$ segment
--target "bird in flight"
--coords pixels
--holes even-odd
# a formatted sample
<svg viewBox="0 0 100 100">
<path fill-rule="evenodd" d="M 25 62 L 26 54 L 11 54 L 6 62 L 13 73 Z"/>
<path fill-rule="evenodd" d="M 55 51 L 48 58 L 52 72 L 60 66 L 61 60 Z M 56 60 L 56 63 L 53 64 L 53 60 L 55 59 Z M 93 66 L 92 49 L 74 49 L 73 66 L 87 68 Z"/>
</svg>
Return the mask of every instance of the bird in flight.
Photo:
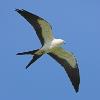
<svg viewBox="0 0 100 100">
<path fill-rule="evenodd" d="M 66 51 L 60 46 L 62 45 L 66 42 L 65 41 L 61 39 L 57 39 L 53 37 L 52 31 L 52 27 L 51 26 L 47 21 L 40 17 L 25 10 L 21 9 L 22 10 L 16 9 L 16 11 L 28 21 L 32 26 L 35 30 L 38 37 L 41 43 L 42 47 L 39 49 L 34 50 L 26 52 L 18 53 L 16 54 L 19 55 L 32 55 L 32 59 L 26 67 L 26 69 L 33 63 L 38 59 L 44 54 L 47 54 L 57 61 L 65 70 L 68 75 L 69 78 L 76 92 L 78 92 L 79 88 L 80 80 L 79 70 L 76 58 L 75 57 L 71 52 L 67 51 Z"/>
</svg>

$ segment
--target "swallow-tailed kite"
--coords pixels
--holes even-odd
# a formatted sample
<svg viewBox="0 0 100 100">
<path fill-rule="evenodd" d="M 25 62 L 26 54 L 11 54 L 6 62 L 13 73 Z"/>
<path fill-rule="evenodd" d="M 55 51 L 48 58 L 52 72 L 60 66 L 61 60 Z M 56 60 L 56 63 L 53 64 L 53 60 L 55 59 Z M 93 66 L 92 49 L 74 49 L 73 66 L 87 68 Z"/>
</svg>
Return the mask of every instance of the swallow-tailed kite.
<svg viewBox="0 0 100 100">
<path fill-rule="evenodd" d="M 16 9 L 16 11 L 28 21 L 32 26 L 35 30 L 38 37 L 42 45 L 43 46 L 39 49 L 31 51 L 19 53 L 16 54 L 18 55 L 22 55 L 29 54 L 33 56 L 32 59 L 26 67 L 27 68 L 39 58 L 44 54 L 47 54 L 53 58 L 61 65 L 62 65 L 69 77 L 70 81 L 71 81 L 74 88 L 77 93 L 79 89 L 80 79 L 79 71 L 77 62 L 75 57 L 71 52 L 67 51 L 64 50 L 61 46 L 63 43 L 64 45 L 64 40 L 60 39 L 57 39 L 53 37 L 52 32 L 52 28 L 50 24 L 45 20 L 42 18 L 27 11 L 22 9 L 23 10 Z"/>
</svg>

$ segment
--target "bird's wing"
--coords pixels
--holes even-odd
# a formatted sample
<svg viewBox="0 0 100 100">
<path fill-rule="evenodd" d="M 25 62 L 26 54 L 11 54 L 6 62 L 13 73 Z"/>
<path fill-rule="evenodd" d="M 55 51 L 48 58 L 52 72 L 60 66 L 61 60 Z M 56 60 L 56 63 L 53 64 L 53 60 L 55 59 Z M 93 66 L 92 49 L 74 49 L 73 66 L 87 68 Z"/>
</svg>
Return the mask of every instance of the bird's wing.
<svg viewBox="0 0 100 100">
<path fill-rule="evenodd" d="M 63 66 L 69 77 L 71 81 L 73 86 L 74 86 L 75 91 L 78 92 L 79 89 L 80 79 L 79 71 L 78 66 L 76 59 L 73 54 L 69 52 L 64 50 L 64 49 L 60 47 L 55 49 L 51 51 L 53 52 L 47 53 L 52 57 L 59 63 Z"/>
<path fill-rule="evenodd" d="M 23 10 L 16 9 L 17 12 L 22 16 L 32 25 L 35 30 L 38 37 L 43 47 L 44 43 L 54 40 L 53 39 L 52 32 L 52 28 L 49 23 L 42 18 L 27 11 L 22 9 Z"/>
</svg>

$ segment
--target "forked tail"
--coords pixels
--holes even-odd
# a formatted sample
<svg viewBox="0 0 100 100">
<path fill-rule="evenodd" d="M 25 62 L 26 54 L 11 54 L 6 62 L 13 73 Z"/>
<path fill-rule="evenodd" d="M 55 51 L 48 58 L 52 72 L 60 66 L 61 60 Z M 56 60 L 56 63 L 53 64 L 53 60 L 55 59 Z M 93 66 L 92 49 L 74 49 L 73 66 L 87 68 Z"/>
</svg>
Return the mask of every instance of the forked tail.
<svg viewBox="0 0 100 100">
<path fill-rule="evenodd" d="M 16 55 L 35 55 L 33 54 L 39 50 L 39 49 L 35 50 L 26 52 L 17 53 Z"/>
<path fill-rule="evenodd" d="M 39 50 L 41 49 L 38 49 L 36 50 L 25 52 L 15 54 L 18 55 L 33 55 L 33 57 L 31 61 L 30 61 L 26 67 L 26 69 L 39 58 L 44 54 Z"/>
</svg>

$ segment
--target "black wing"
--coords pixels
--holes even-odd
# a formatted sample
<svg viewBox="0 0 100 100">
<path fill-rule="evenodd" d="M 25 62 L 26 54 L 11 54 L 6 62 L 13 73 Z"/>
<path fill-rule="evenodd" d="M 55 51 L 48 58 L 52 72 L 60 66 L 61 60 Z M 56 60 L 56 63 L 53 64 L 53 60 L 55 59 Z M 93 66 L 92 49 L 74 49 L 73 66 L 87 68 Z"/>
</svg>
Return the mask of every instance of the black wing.
<svg viewBox="0 0 100 100">
<path fill-rule="evenodd" d="M 71 81 L 73 86 L 74 86 L 75 91 L 78 92 L 79 88 L 80 81 L 80 77 L 79 72 L 78 65 L 75 58 L 72 53 L 65 51 L 63 50 L 65 49 L 59 48 L 56 49 L 50 53 L 47 53 L 52 57 L 59 63 L 63 66 L 69 77 Z"/>
<path fill-rule="evenodd" d="M 53 38 L 52 33 L 52 29 L 49 23 L 42 18 L 27 11 L 22 9 L 23 10 L 16 9 L 17 12 L 22 16 L 32 25 L 35 30 L 38 37 L 42 45 L 43 46 L 45 42 L 52 41 Z"/>
</svg>

